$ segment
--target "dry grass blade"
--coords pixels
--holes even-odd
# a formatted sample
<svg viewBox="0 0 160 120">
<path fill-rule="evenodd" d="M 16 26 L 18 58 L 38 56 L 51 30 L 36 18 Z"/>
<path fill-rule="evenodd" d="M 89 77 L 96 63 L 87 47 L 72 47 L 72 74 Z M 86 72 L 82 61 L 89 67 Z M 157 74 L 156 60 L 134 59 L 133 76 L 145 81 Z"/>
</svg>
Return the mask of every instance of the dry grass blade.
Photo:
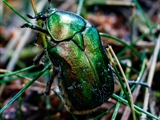
<svg viewBox="0 0 160 120">
<path fill-rule="evenodd" d="M 149 86 L 151 86 L 154 74 L 156 65 L 157 57 L 158 57 L 158 53 L 160 49 L 160 34 L 157 40 L 157 43 L 154 50 L 152 62 L 151 60 L 151 68 L 150 68 L 148 77 L 147 82 Z M 150 93 L 148 88 L 146 88 L 145 96 L 144 101 L 143 108 L 146 112 L 148 108 L 149 96 L 150 98 Z M 146 118 L 146 114 L 142 114 L 141 120 L 147 119 Z"/>
</svg>

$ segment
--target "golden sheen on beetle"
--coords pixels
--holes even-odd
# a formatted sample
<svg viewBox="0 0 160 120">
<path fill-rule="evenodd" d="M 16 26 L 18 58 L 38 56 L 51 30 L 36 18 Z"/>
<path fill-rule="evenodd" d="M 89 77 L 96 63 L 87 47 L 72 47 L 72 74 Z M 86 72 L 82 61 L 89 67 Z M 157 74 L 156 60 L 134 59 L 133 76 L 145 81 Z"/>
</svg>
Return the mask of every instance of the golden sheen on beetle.
<svg viewBox="0 0 160 120">
<path fill-rule="evenodd" d="M 47 52 L 49 58 L 53 65 L 53 73 L 48 81 L 46 89 L 46 94 L 49 94 L 50 88 L 54 78 L 58 73 L 58 85 L 60 92 L 57 93 L 65 105 L 67 110 L 75 114 L 84 114 L 89 113 L 96 110 L 96 108 L 100 106 L 110 98 L 113 93 L 114 89 L 113 75 L 113 71 L 109 62 L 108 57 L 101 43 L 100 37 L 99 33 L 96 28 L 92 26 L 89 22 L 80 16 L 73 13 L 58 10 L 54 9 L 48 9 L 47 11 L 38 13 L 35 17 L 28 15 L 28 17 L 34 19 L 39 20 L 43 20 L 47 28 L 43 29 L 30 23 L 27 23 L 21 26 L 23 28 L 27 27 L 45 34 L 45 35 L 50 37 L 51 39 L 47 40 L 47 47 L 43 49 L 41 53 L 37 56 L 35 60 L 35 65 L 39 62 L 45 52 Z"/>
</svg>

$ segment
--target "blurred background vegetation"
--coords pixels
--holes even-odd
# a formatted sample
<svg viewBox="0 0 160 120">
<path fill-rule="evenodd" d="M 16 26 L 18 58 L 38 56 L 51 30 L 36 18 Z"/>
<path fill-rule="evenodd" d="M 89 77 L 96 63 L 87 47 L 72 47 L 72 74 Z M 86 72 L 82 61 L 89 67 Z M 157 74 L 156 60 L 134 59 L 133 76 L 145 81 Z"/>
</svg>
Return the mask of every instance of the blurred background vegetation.
<svg viewBox="0 0 160 120">
<path fill-rule="evenodd" d="M 107 45 L 111 45 L 121 64 L 128 80 L 141 80 L 148 83 L 150 87 L 149 93 L 150 94 L 147 106 L 148 106 L 148 111 L 152 114 L 160 117 L 160 40 L 160 0 L 86 0 L 83 4 L 80 14 L 102 33 L 107 33 L 110 37 L 101 37 L 103 45 L 106 49 Z M 43 49 L 44 45 L 43 37 L 40 34 L 37 38 L 37 34 L 29 29 L 22 29 L 19 27 L 26 22 L 16 14 L 1 1 L 0 2 L 0 68 L 0 75 L 10 71 L 18 71 L 33 65 L 33 58 Z M 70 120 L 74 119 L 70 113 L 66 111 L 60 99 L 54 94 L 48 97 L 43 94 L 45 88 L 44 85 L 34 84 L 28 89 L 3 112 L 0 119 L 5 120 L 57 120 Z M 6 75 L 0 77 L 0 107 L 4 106 L 23 86 L 28 81 L 22 77 L 34 78 L 45 66 L 40 66 L 22 72 L 21 77 L 14 73 L 12 76 Z M 31 4 L 31 0 L 7 0 L 7 2 L 23 16 L 27 18 L 27 14 L 34 16 L 35 13 Z M 79 3 L 77 0 L 51 0 L 51 6 L 59 10 L 72 12 L 76 13 Z M 96 112 L 89 114 L 76 116 L 77 119 L 87 120 L 91 118 L 95 118 L 109 109 L 118 102 L 115 99 L 111 98 L 102 105 Z M 145 109 L 146 88 L 142 86 L 138 86 L 132 91 L 135 104 Z M 116 120 L 133 120 L 132 116 L 125 105 L 121 104 L 117 113 Z M 35 0 L 36 7 L 38 12 L 46 10 L 48 7 L 48 0 Z M 110 120 L 114 112 L 114 108 L 108 113 L 96 119 L 106 120 Z M 139 54 L 141 58 L 138 57 L 131 49 L 127 47 L 115 38 L 119 38 L 119 39 L 135 49 Z M 38 81 L 44 83 L 48 76 L 49 70 L 48 72 L 37 80 Z M 115 84 L 115 93 L 120 94 L 120 86 Z M 34 44 L 35 39 L 38 39 L 38 46 Z M 43 61 L 47 61 L 45 55 Z M 32 22 L 36 24 L 36 21 L 30 20 Z M 142 117 L 137 115 L 140 120 Z M 149 120 L 152 118 L 145 118 Z"/>
</svg>

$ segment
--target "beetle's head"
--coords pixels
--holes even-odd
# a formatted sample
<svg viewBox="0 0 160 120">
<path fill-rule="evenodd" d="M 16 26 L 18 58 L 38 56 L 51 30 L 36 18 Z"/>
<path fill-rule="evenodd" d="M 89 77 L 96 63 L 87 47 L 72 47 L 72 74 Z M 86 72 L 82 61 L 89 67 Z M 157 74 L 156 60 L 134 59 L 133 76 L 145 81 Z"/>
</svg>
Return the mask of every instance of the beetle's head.
<svg viewBox="0 0 160 120">
<path fill-rule="evenodd" d="M 57 10 L 55 9 L 48 9 L 47 11 L 43 12 L 39 12 L 39 13 L 35 15 L 35 17 L 32 16 L 27 14 L 28 17 L 32 19 L 40 20 L 44 21 L 52 14 Z"/>
</svg>

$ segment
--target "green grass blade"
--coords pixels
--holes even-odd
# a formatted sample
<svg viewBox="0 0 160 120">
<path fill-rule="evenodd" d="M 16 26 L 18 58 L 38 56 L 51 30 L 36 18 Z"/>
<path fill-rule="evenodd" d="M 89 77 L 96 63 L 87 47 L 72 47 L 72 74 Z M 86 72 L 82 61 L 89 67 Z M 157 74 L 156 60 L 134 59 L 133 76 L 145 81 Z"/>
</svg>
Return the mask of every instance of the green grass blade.
<svg viewBox="0 0 160 120">
<path fill-rule="evenodd" d="M 22 72 L 27 71 L 31 69 L 37 67 L 34 65 L 27 67 L 23 69 L 13 72 L 8 72 L 4 74 L 0 75 L 0 79 L 2 77 L 14 75 Z"/>
<path fill-rule="evenodd" d="M 19 16 L 24 20 L 29 23 L 32 23 L 30 21 L 23 16 L 17 11 L 5 0 L 2 1 L 12 10 Z"/>
<path fill-rule="evenodd" d="M 20 96 L 21 96 L 24 91 L 38 79 L 46 70 L 50 67 L 51 63 L 49 64 L 36 76 L 33 80 L 28 82 L 15 96 L 4 106 L 2 108 L 0 111 L 0 114 L 9 106 Z"/>
<path fill-rule="evenodd" d="M 158 120 L 160 119 L 156 116 L 146 111 L 145 111 L 141 108 L 135 105 L 134 106 L 135 110 L 137 113 L 136 109 L 137 110 L 143 113 L 144 113 L 150 117 L 155 119 Z M 129 105 L 128 101 L 122 98 L 115 94 L 113 94 L 112 97 L 116 99 L 122 103 L 128 106 L 129 106 Z"/>
<path fill-rule="evenodd" d="M 107 37 L 115 40 L 119 42 L 130 49 L 131 50 L 135 53 L 138 58 L 142 61 L 142 59 L 140 53 L 136 50 L 130 45 L 127 44 L 127 43 L 120 39 L 115 37 L 108 34 L 102 33 L 100 33 L 100 36 Z"/>
</svg>

